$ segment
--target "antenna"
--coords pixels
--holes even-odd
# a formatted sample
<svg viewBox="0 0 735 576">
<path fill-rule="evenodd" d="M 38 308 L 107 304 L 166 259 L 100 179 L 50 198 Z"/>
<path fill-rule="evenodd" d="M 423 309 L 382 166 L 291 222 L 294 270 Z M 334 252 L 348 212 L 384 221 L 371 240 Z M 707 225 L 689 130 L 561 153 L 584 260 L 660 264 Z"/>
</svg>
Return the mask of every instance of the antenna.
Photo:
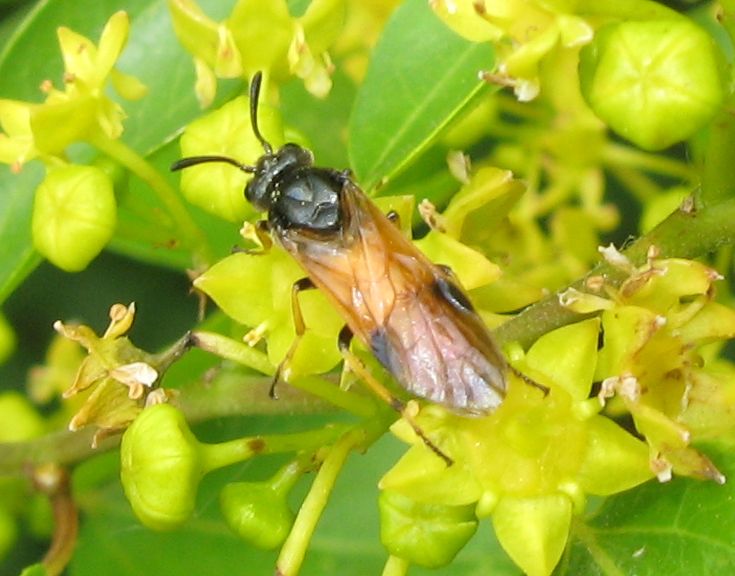
<svg viewBox="0 0 735 576">
<path fill-rule="evenodd" d="M 253 76 L 250 87 L 250 113 L 252 129 L 255 135 L 262 145 L 264 150 L 267 155 L 271 155 L 273 151 L 272 147 L 268 141 L 264 138 L 259 129 L 257 118 L 257 111 L 258 107 L 261 83 L 262 83 L 262 72 L 259 71 Z"/>
<path fill-rule="evenodd" d="M 253 132 L 263 147 L 266 155 L 272 155 L 273 149 L 269 142 L 264 138 L 259 129 L 257 119 L 257 114 L 262 76 L 262 72 L 259 71 L 253 76 L 250 87 L 250 115 Z M 183 158 L 173 163 L 170 167 L 171 171 L 176 171 L 200 164 L 214 162 L 223 162 L 234 166 L 247 173 L 255 173 L 256 167 L 243 164 L 231 158 L 218 155 L 203 155 Z"/>
<path fill-rule="evenodd" d="M 255 167 L 243 164 L 229 157 L 216 155 L 203 155 L 183 158 L 173 163 L 170 168 L 171 171 L 176 171 L 200 164 L 212 162 L 222 162 L 230 164 L 238 168 L 242 171 L 248 173 L 255 173 Z"/>
</svg>

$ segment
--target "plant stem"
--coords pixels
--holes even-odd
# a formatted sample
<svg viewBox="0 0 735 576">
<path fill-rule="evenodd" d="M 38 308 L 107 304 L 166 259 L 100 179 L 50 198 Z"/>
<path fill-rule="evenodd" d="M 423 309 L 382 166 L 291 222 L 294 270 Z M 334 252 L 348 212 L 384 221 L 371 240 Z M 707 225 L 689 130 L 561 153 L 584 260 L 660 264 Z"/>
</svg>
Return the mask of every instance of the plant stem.
<svg viewBox="0 0 735 576">
<path fill-rule="evenodd" d="M 202 444 L 203 470 L 210 471 L 243 461 L 260 454 L 271 454 L 289 452 L 315 452 L 324 446 L 331 444 L 345 429 L 340 426 L 329 425 L 320 429 L 310 430 L 289 434 L 257 436 L 236 439 L 231 441 L 214 444 Z"/>
<path fill-rule="evenodd" d="M 273 374 L 274 369 L 265 353 L 244 343 L 214 332 L 199 331 L 191 332 L 190 339 L 191 345 L 216 355 L 221 358 L 232 360 L 242 365 L 246 366 L 264 374 Z"/>
<path fill-rule="evenodd" d="M 180 196 L 162 175 L 154 167 L 135 151 L 118 139 L 111 139 L 98 135 L 92 139 L 92 144 L 101 151 L 120 163 L 146 183 L 165 207 L 173 220 L 177 231 L 181 235 L 184 245 L 191 249 L 194 268 L 205 268 L 213 259 L 206 237 L 197 225 L 181 200 Z"/>
<path fill-rule="evenodd" d="M 48 496 L 53 510 L 54 520 L 54 531 L 51 544 L 44 558 L 43 563 L 47 576 L 56 576 L 62 573 L 70 560 L 77 541 L 78 527 L 78 512 L 72 497 L 69 475 L 65 470 L 52 463 L 38 467 L 33 473 L 33 479 L 34 485 L 38 491 Z"/>
<path fill-rule="evenodd" d="M 658 249 L 661 258 L 697 258 L 712 252 L 723 246 L 735 243 L 735 198 L 715 205 L 706 206 L 699 210 L 690 212 L 679 209 L 650 232 L 633 243 L 623 252 L 635 266 L 645 263 L 649 247 L 654 246 Z M 494 333 L 500 343 L 519 342 L 525 349 L 547 332 L 587 317 L 570 311 L 559 303 L 558 294 L 555 293 L 528 308 L 514 318 L 497 328 Z M 570 286 L 584 292 L 586 279 L 590 276 L 603 276 L 611 285 L 619 285 L 625 278 L 625 274 L 604 261 L 597 266 L 584 278 Z"/>
<path fill-rule="evenodd" d="M 735 118 L 730 107 L 725 107 L 710 125 L 709 135 L 702 174 L 702 181 L 701 188 L 694 194 L 697 201 L 697 206 L 710 205 L 723 201 L 732 196 L 735 189 L 735 174 L 733 170 L 735 163 Z"/>
<path fill-rule="evenodd" d="M 275 401 L 267 395 L 272 381 L 270 377 L 246 375 L 241 371 L 223 371 L 211 381 L 201 382 L 188 386 L 179 403 L 188 421 L 194 423 L 216 418 L 247 414 L 280 414 L 326 412 L 334 409 L 334 407 L 310 395 L 288 386 L 284 386 L 279 400 Z M 92 439 L 96 431 L 93 426 L 76 431 L 57 431 L 29 441 L 14 443 L 0 443 L 0 476 L 23 476 L 28 468 L 51 462 L 63 465 L 71 465 L 117 447 L 120 441 L 120 436 L 105 438 L 96 448 L 92 448 Z"/>
<path fill-rule="evenodd" d="M 698 174 L 695 168 L 682 162 L 659 155 L 649 153 L 627 146 L 608 142 L 605 147 L 603 159 L 605 163 L 613 167 L 624 167 L 642 170 L 677 179 L 684 179 L 688 181 L 696 180 Z"/>
<path fill-rule="evenodd" d="M 391 555 L 388 559 L 383 569 L 382 576 L 405 576 L 408 572 L 409 562 L 401 558 Z"/>
<path fill-rule="evenodd" d="M 331 447 L 300 509 L 290 533 L 280 552 L 276 567 L 276 576 L 294 576 L 298 573 L 317 523 L 326 505 L 337 478 L 351 450 L 365 441 L 365 431 L 359 427 L 345 434 Z"/>
<path fill-rule="evenodd" d="M 334 405 L 363 418 L 370 418 L 376 416 L 375 402 L 374 398 L 361 396 L 354 393 L 343 390 L 336 384 L 326 380 L 322 377 L 312 376 L 306 376 L 297 378 L 290 382 L 290 385 L 317 397 L 321 398 Z"/>
</svg>

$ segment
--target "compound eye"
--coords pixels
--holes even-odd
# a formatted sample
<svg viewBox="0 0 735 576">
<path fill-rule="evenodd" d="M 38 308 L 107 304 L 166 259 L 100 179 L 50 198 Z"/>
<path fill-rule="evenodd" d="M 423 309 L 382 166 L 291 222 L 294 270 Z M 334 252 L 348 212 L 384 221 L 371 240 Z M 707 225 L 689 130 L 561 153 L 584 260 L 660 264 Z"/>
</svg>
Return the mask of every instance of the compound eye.
<svg viewBox="0 0 735 576">
<path fill-rule="evenodd" d="M 269 194 L 269 187 L 270 179 L 257 174 L 247 183 L 244 192 L 245 198 L 255 209 L 262 212 L 270 209 Z"/>
<path fill-rule="evenodd" d="M 474 308 L 472 304 L 460 288 L 450 280 L 440 277 L 436 279 L 436 288 L 439 294 L 456 309 L 465 312 L 474 312 Z"/>
</svg>

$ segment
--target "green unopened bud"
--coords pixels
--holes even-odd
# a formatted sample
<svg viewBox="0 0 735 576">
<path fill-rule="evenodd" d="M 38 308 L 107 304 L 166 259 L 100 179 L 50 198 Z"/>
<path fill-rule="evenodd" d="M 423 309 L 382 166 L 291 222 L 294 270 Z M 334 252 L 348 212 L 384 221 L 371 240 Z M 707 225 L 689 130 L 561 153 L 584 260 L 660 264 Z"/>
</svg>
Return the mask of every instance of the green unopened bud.
<svg viewBox="0 0 735 576">
<path fill-rule="evenodd" d="M 250 123 L 249 102 L 246 97 L 239 97 L 229 102 L 217 110 L 189 124 L 181 139 L 182 156 L 193 156 L 218 154 L 230 157 L 239 162 L 252 163 L 264 152 L 262 146 L 254 134 Z M 188 201 L 222 218 L 239 223 L 248 215 L 253 213 L 244 197 L 244 187 L 251 176 L 230 165 L 222 163 L 210 163 L 200 166 L 192 167 L 182 171 L 181 190 Z M 264 135 L 275 147 L 282 141 L 282 131 L 279 120 L 272 108 L 260 103 L 258 113 L 259 128 Z"/>
<path fill-rule="evenodd" d="M 665 20 L 621 22 L 609 25 L 598 31 L 593 42 L 581 51 L 580 76 L 583 95 L 596 114 L 616 132 L 643 148 L 651 150 L 661 149 L 688 138 L 714 116 L 723 98 L 723 84 L 721 76 L 721 58 L 713 41 L 705 31 L 685 18 L 674 18 Z"/>
<path fill-rule="evenodd" d="M 67 271 L 81 271 L 103 249 L 112 236 L 116 225 L 116 204 L 112 184 L 108 176 L 101 169 L 90 166 L 68 165 L 51 170 L 36 191 L 32 222 L 33 242 L 39 252 L 55 265 Z"/>
<path fill-rule="evenodd" d="M 199 482 L 204 473 L 198 442 L 190 430 L 182 413 L 171 405 L 161 404 L 145 409 L 124 434 L 121 447 L 121 480 L 127 497 L 141 522 L 151 528 L 162 530 L 175 528 L 187 520 L 193 511 Z"/>
<path fill-rule="evenodd" d="M 134 511 L 142 523 L 151 528 L 161 530 L 173 529 L 184 523 L 194 510 L 196 495 L 200 480 L 207 473 L 215 469 L 245 460 L 266 449 L 264 441 L 259 438 L 245 438 L 217 444 L 204 444 L 199 442 L 189 428 L 183 414 L 170 404 L 160 404 L 145 408 L 124 434 L 121 447 L 121 476 L 123 487 Z"/>
<path fill-rule="evenodd" d="M 293 523 L 294 515 L 287 504 L 285 494 L 271 483 L 255 483 L 243 482 L 226 485 L 220 494 L 221 509 L 230 528 L 240 537 L 261 549 L 274 549 L 280 546 L 286 539 Z"/>
<path fill-rule="evenodd" d="M 13 391 L 9 391 L 0 395 L 0 443 L 11 442 L 21 442 L 41 435 L 45 428 L 43 420 L 30 402 L 20 393 Z"/>
<path fill-rule="evenodd" d="M 558 493 L 534 498 L 519 498 L 507 497 L 500 500 L 493 513 L 493 523 L 498 540 L 517 565 L 529 576 L 549 576 L 558 562 L 565 547 L 568 536 L 572 512 L 572 502 L 566 495 Z"/>
<path fill-rule="evenodd" d="M 6 555 L 12 548 L 16 540 L 18 531 L 16 522 L 12 515 L 9 511 L 2 507 L 0 507 L 0 561 L 2 561 Z"/>
<path fill-rule="evenodd" d="M 381 540 L 391 554 L 418 565 L 426 567 L 440 567 L 449 563 L 474 534 L 478 526 L 473 505 L 461 506 L 450 506 L 417 502 L 407 497 L 394 492 L 384 491 L 380 494 L 379 503 L 381 518 Z"/>
</svg>

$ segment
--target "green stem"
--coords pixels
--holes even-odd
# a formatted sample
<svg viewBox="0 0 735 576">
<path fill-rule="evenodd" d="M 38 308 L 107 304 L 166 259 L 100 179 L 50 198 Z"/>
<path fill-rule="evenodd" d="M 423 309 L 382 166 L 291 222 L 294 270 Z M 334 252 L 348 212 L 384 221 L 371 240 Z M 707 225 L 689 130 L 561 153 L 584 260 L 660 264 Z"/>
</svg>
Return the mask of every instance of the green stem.
<svg viewBox="0 0 735 576">
<path fill-rule="evenodd" d="M 256 436 L 237 439 L 226 442 L 214 444 L 202 444 L 202 469 L 207 472 L 249 459 L 256 455 L 307 451 L 314 452 L 321 448 L 330 444 L 344 431 L 344 427 L 328 425 L 321 429 L 305 431 L 291 434 Z"/>
<path fill-rule="evenodd" d="M 276 473 L 270 480 L 270 484 L 274 492 L 285 497 L 293 488 L 298 480 L 299 480 L 306 470 L 304 464 L 298 459 L 290 462 Z"/>
<path fill-rule="evenodd" d="M 184 412 L 188 422 L 193 423 L 231 416 L 241 416 L 245 414 L 260 414 L 277 415 L 281 414 L 327 412 L 335 407 L 289 386 L 283 386 L 277 401 L 268 396 L 272 378 L 249 375 L 237 370 L 222 370 L 214 379 L 187 386 L 185 393 L 181 395 L 179 405 Z M 92 449 L 92 439 L 96 431 L 93 426 L 77 431 L 57 431 L 30 441 L 14 443 L 0 443 L 0 476 L 24 476 L 28 469 L 51 461 L 60 465 L 71 465 L 117 447 L 121 436 L 110 437 L 100 442 L 97 448 Z"/>
<path fill-rule="evenodd" d="M 373 398 L 363 396 L 343 390 L 337 385 L 324 379 L 323 377 L 313 376 L 296 377 L 289 384 L 319 398 L 322 398 L 331 404 L 363 418 L 369 418 L 374 417 L 376 413 L 375 402 Z"/>
<path fill-rule="evenodd" d="M 617 166 L 642 170 L 676 179 L 683 179 L 687 181 L 695 181 L 698 175 L 696 168 L 682 162 L 663 156 L 649 153 L 627 146 L 608 142 L 604 148 L 603 161 L 613 167 Z"/>
<path fill-rule="evenodd" d="M 47 495 L 52 507 L 54 519 L 54 531 L 51 544 L 44 558 L 43 563 L 47 576 L 56 576 L 62 574 L 72 557 L 77 540 L 78 530 L 78 513 L 76 505 L 72 497 L 69 474 L 64 469 L 52 464 L 47 464 L 35 469 L 33 475 L 33 481 L 37 490 Z"/>
<path fill-rule="evenodd" d="M 221 358 L 231 360 L 255 370 L 261 373 L 270 375 L 274 373 L 274 368 L 265 353 L 242 342 L 235 340 L 214 332 L 199 331 L 191 332 L 190 339 L 191 345 L 216 355 Z"/>
<path fill-rule="evenodd" d="M 731 107 L 724 108 L 710 125 L 709 135 L 703 168 L 701 188 L 694 194 L 698 206 L 713 205 L 732 197 L 735 186 L 735 172 L 733 168 L 735 164 L 735 118 Z"/>
<path fill-rule="evenodd" d="M 735 198 L 721 203 L 690 212 L 677 210 L 650 232 L 633 243 L 623 252 L 635 266 L 645 262 L 649 248 L 655 245 L 661 257 L 698 258 L 725 246 L 735 243 Z M 495 330 L 495 337 L 502 343 L 519 342 L 525 349 L 544 334 L 562 326 L 581 320 L 586 316 L 575 313 L 561 306 L 556 293 L 528 308 Z M 624 273 L 605 262 L 595 267 L 586 277 L 570 285 L 584 292 L 586 279 L 590 276 L 604 276 L 611 285 L 618 285 L 626 278 Z"/>
<path fill-rule="evenodd" d="M 176 191 L 160 173 L 148 162 L 131 148 L 118 139 L 114 140 L 101 136 L 97 136 L 92 139 L 92 144 L 104 153 L 124 166 L 148 185 L 168 211 L 177 229 L 182 238 L 183 244 L 192 250 L 194 268 L 205 268 L 213 259 L 205 236 L 195 222 Z"/>
<path fill-rule="evenodd" d="M 276 566 L 276 576 L 294 576 L 298 573 L 317 523 L 326 505 L 337 478 L 351 450 L 365 441 L 365 433 L 364 429 L 356 428 L 345 434 L 333 445 L 325 459 L 300 509 L 290 533 L 281 550 Z"/>
<path fill-rule="evenodd" d="M 408 573 L 408 569 L 410 565 L 409 562 L 401 558 L 391 555 L 388 559 L 383 569 L 382 576 L 404 576 Z"/>
</svg>

